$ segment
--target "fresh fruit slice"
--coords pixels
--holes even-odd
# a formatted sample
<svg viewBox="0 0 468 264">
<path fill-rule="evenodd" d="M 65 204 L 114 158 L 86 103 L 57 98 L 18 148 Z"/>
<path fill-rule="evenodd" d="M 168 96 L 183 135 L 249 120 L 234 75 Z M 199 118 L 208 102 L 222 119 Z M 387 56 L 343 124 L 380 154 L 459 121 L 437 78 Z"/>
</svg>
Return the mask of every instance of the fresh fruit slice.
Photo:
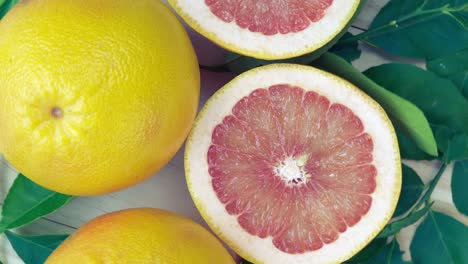
<svg viewBox="0 0 468 264">
<path fill-rule="evenodd" d="M 127 263 L 152 264 L 156 263 L 165 264 L 204 264 L 211 263 L 234 264 L 234 260 L 218 239 L 200 225 L 186 218 L 164 210 L 148 208 L 138 208 L 114 212 L 95 218 L 82 227 L 55 250 L 47 260 L 46 264 L 56 264 Z"/>
<path fill-rule="evenodd" d="M 192 28 L 221 46 L 232 51 L 249 56 L 262 59 L 283 59 L 298 56 L 319 49 L 338 35 L 351 19 L 358 8 L 360 0 L 169 0 L 169 2 L 177 12 Z"/>
<path fill-rule="evenodd" d="M 384 227 L 394 211 L 401 187 L 401 166 L 397 141 L 392 125 L 382 108 L 374 101 L 347 81 L 328 73 L 311 67 L 288 64 L 274 64 L 251 70 L 237 77 L 216 93 L 206 104 L 197 118 L 188 141 L 185 154 L 185 167 L 189 190 L 201 214 L 217 234 L 240 255 L 250 261 L 261 263 L 335 263 L 343 261 L 359 251 Z"/>
</svg>

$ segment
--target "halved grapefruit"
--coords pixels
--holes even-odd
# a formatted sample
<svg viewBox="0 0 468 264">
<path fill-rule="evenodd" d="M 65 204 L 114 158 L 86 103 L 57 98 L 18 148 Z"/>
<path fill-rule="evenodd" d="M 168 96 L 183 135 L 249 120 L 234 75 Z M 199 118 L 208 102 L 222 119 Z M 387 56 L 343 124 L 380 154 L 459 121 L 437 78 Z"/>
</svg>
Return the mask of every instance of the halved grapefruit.
<svg viewBox="0 0 468 264">
<path fill-rule="evenodd" d="M 372 99 L 348 82 L 336 76 L 311 67 L 288 64 L 273 64 L 249 71 L 235 78 L 216 93 L 206 104 L 198 116 L 187 143 L 185 155 L 185 167 L 188 186 L 195 203 L 204 218 L 215 232 L 232 248 L 244 258 L 255 263 L 336 263 L 344 261 L 356 253 L 378 234 L 391 217 L 398 199 L 401 185 L 401 165 L 397 141 L 392 125 L 382 108 Z"/>
<path fill-rule="evenodd" d="M 169 0 L 169 2 L 180 16 L 194 29 L 217 44 L 229 50 L 252 57 L 269 60 L 291 58 L 311 52 L 318 49 L 328 43 L 344 29 L 358 9 L 361 0 Z"/>
</svg>

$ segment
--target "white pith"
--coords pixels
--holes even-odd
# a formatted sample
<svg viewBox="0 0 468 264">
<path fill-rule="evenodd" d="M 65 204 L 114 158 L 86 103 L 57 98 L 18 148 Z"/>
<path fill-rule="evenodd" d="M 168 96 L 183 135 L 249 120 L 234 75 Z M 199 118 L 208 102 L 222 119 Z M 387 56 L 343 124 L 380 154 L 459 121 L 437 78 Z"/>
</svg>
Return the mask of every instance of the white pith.
<svg viewBox="0 0 468 264">
<path fill-rule="evenodd" d="M 190 26 L 196 29 L 200 29 L 200 33 L 224 47 L 235 51 L 242 54 L 254 57 L 268 59 L 283 58 L 297 56 L 319 48 L 327 43 L 340 32 L 349 21 L 357 8 L 359 4 L 360 0 L 334 0 L 331 6 L 326 9 L 324 17 L 320 21 L 313 22 L 303 31 L 284 34 L 279 33 L 271 36 L 267 36 L 261 33 L 249 31 L 238 26 L 235 21 L 228 23 L 223 21 L 212 13 L 208 5 L 206 5 L 204 0 L 169 0 L 170 2 Z"/>
<path fill-rule="evenodd" d="M 294 186 L 307 183 L 308 176 L 306 172 L 304 167 L 305 163 L 305 160 L 297 159 L 292 158 L 294 157 L 288 157 L 276 166 L 274 170 L 277 176 L 284 180 L 289 186 Z"/>
<path fill-rule="evenodd" d="M 391 124 L 384 112 L 374 101 L 347 82 L 335 76 L 311 67 L 285 64 L 278 64 L 255 69 L 237 77 L 209 100 L 198 117 L 187 144 L 185 160 L 187 182 L 194 201 L 205 219 L 216 233 L 231 247 L 244 257 L 252 261 L 271 264 L 278 263 L 298 264 L 321 263 L 338 263 L 344 261 L 365 246 L 381 229 L 390 218 L 395 208 L 401 184 L 401 178 L 398 148 Z M 368 213 L 354 226 L 341 233 L 338 239 L 331 244 L 324 245 L 321 249 L 300 254 L 288 254 L 277 249 L 272 242 L 272 236 L 264 239 L 249 234 L 238 224 L 236 216 L 229 215 L 212 188 L 211 177 L 208 171 L 207 152 L 211 142 L 211 138 L 214 127 L 222 121 L 224 117 L 230 114 L 233 107 L 242 98 L 258 88 L 266 88 L 276 84 L 288 84 L 298 86 L 308 91 L 314 91 L 326 97 L 333 103 L 342 103 L 352 110 L 362 121 L 366 132 L 371 136 L 374 144 L 373 163 L 378 171 L 375 193 L 372 194 L 372 205 Z"/>
</svg>

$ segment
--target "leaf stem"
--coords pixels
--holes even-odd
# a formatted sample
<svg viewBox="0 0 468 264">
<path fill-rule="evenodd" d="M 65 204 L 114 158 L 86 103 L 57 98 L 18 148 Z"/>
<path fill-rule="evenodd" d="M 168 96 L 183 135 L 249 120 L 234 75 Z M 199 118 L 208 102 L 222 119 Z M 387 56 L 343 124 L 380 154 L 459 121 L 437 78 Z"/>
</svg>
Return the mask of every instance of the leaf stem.
<svg viewBox="0 0 468 264">
<path fill-rule="evenodd" d="M 393 238 L 391 244 L 392 242 L 389 254 L 387 256 L 386 260 L 386 264 L 390 264 L 392 263 L 392 259 L 395 246 L 396 242 L 396 234 Z"/>
<path fill-rule="evenodd" d="M 414 212 L 415 211 L 424 203 L 428 203 L 432 194 L 440 179 L 443 173 L 448 165 L 447 163 L 443 163 L 433 180 L 431 182 L 426 192 L 419 201 L 412 211 Z"/>
<path fill-rule="evenodd" d="M 407 15 L 403 16 L 396 20 L 393 20 L 388 23 L 361 33 L 354 36 L 342 40 L 339 44 L 347 44 L 351 43 L 355 41 L 366 39 L 380 35 L 388 32 L 395 28 L 405 28 L 428 20 L 441 15 L 451 15 L 452 12 L 456 12 L 464 10 L 468 5 L 464 5 L 459 8 L 451 8 L 448 4 L 441 7 L 432 9 L 424 10 L 422 9 L 426 2 L 426 0 L 422 6 Z M 411 23 L 401 24 L 415 18 Z M 416 18 L 421 17 L 420 20 Z"/>
</svg>

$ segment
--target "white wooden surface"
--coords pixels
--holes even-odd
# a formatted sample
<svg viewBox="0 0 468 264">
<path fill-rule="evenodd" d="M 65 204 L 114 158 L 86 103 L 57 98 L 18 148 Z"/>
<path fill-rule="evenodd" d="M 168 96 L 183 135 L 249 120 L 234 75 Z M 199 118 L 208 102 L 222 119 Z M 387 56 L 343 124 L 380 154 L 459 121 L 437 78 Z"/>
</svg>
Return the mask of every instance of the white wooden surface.
<svg viewBox="0 0 468 264">
<path fill-rule="evenodd" d="M 30 235 L 37 234 L 54 234 L 71 233 L 84 223 L 99 215 L 120 209 L 140 207 L 154 207 L 166 209 L 184 215 L 204 224 L 191 199 L 185 183 L 183 164 L 183 150 L 180 150 L 171 162 L 153 177 L 142 183 L 122 191 L 102 196 L 92 197 L 80 197 L 73 200 L 62 209 L 27 226 L 16 230 L 21 233 Z M 468 218 L 458 213 L 453 205 L 450 190 L 450 180 L 452 165 L 443 175 L 441 180 L 433 195 L 433 199 L 436 200 L 435 209 L 452 215 L 468 225 Z M 217 73 L 202 71 L 202 86 L 201 105 L 220 87 L 234 76 L 228 73 Z M 358 33 L 367 28 L 377 12 L 388 1 L 384 0 L 368 0 L 367 4 L 351 30 L 354 33 Z M 387 55 L 366 47 L 361 47 L 363 51 L 361 58 L 353 63 L 361 71 L 371 66 L 381 64 L 393 60 L 403 60 L 399 58 L 389 57 Z M 0 204 L 2 204 L 7 191 L 17 174 L 16 170 L 9 165 L 4 159 L 0 156 Z M 423 179 L 424 183 L 430 181 L 435 174 L 439 164 L 435 162 L 424 162 L 404 161 L 415 169 Z M 13 264 L 22 263 L 10 246 L 5 237 L 0 235 L 0 260 L 7 264 Z M 414 227 L 401 233 L 399 239 L 403 250 L 407 249 L 414 231 Z M 202 43 L 199 48 L 202 57 L 200 61 L 216 61 L 208 56 L 214 49 L 208 48 Z M 405 61 L 423 65 L 416 61 Z M 404 257 L 409 258 L 407 251 Z M 215 52 L 219 56 L 223 53 Z"/>
</svg>

